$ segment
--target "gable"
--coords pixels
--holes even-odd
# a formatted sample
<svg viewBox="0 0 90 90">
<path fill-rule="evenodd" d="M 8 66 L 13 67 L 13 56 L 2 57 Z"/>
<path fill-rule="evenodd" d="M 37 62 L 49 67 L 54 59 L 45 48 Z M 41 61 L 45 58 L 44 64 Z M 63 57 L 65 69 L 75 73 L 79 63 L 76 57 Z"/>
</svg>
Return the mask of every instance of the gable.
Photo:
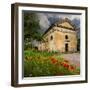
<svg viewBox="0 0 90 90">
<path fill-rule="evenodd" d="M 52 25 L 47 29 L 43 35 L 45 35 L 45 34 L 53 29 L 53 27 L 59 27 L 64 28 L 68 30 L 75 31 L 75 27 L 72 23 L 68 18 L 66 18 L 64 19 L 59 21 Z"/>
<path fill-rule="evenodd" d="M 69 28 L 74 29 L 74 28 L 71 24 L 67 22 L 64 22 L 58 25 L 62 25 L 60 26 L 65 27 Z"/>
</svg>

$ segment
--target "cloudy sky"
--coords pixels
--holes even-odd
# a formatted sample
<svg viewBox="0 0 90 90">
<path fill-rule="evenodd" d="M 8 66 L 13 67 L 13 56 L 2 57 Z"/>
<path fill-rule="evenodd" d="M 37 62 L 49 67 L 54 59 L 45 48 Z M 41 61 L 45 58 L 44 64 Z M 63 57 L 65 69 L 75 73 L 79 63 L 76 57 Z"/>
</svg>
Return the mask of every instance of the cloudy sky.
<svg viewBox="0 0 90 90">
<path fill-rule="evenodd" d="M 75 24 L 78 29 L 80 26 L 80 16 L 82 15 L 78 14 L 71 14 L 67 13 L 69 14 L 65 13 L 51 13 L 47 12 L 49 13 L 45 12 L 35 12 L 36 16 L 37 14 L 37 19 L 39 19 L 40 30 L 39 30 L 41 33 L 42 34 L 53 24 L 54 24 L 62 19 L 63 19 L 67 18 L 71 20 L 73 24 Z M 32 11 L 29 12 L 28 10 L 28 13 L 32 13 Z M 27 14 L 27 11 L 26 12 Z"/>
<path fill-rule="evenodd" d="M 80 23 L 80 16 L 82 15 L 76 15 L 72 14 L 74 15 L 70 14 L 63 14 L 55 13 L 57 14 L 53 13 L 37 13 L 39 21 L 39 22 L 41 29 L 43 32 L 47 30 L 51 25 L 52 24 L 60 20 L 60 19 L 64 19 L 67 18 L 71 20 L 73 24 L 75 24 L 79 29 Z"/>
</svg>

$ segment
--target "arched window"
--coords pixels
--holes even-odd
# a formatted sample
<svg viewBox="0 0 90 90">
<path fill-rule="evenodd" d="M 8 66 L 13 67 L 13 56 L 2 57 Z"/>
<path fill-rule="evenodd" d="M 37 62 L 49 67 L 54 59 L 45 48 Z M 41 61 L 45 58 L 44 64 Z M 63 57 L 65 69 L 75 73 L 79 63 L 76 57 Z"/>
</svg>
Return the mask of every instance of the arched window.
<svg viewBox="0 0 90 90">
<path fill-rule="evenodd" d="M 50 40 L 53 40 L 53 36 L 52 37 L 51 35 Z"/>
<path fill-rule="evenodd" d="M 65 39 L 68 39 L 68 35 L 65 35 Z"/>
</svg>

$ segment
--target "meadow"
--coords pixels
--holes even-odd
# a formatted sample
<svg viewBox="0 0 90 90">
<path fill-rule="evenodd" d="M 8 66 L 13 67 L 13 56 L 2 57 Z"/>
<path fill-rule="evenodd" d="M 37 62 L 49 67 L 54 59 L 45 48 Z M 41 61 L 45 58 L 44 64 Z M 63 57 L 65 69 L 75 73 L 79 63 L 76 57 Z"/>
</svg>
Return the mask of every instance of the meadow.
<svg viewBox="0 0 90 90">
<path fill-rule="evenodd" d="M 31 49 L 29 50 L 25 50 L 24 53 L 24 77 L 33 77 L 48 76 L 57 76 L 72 75 L 79 75 L 80 73 L 80 67 L 76 67 L 73 63 L 72 65 L 68 60 L 66 60 L 62 57 L 63 55 L 62 53 L 56 52 L 39 51 L 38 50 Z"/>
</svg>

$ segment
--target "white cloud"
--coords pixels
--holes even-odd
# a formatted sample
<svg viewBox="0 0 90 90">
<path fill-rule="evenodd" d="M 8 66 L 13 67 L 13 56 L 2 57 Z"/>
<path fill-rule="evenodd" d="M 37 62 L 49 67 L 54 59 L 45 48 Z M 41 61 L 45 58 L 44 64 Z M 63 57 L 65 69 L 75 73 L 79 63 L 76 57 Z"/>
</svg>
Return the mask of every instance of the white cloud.
<svg viewBox="0 0 90 90">
<path fill-rule="evenodd" d="M 39 22 L 41 29 L 45 29 L 49 28 L 50 24 L 50 23 L 46 15 L 42 13 L 38 13 L 39 21 Z"/>
</svg>

